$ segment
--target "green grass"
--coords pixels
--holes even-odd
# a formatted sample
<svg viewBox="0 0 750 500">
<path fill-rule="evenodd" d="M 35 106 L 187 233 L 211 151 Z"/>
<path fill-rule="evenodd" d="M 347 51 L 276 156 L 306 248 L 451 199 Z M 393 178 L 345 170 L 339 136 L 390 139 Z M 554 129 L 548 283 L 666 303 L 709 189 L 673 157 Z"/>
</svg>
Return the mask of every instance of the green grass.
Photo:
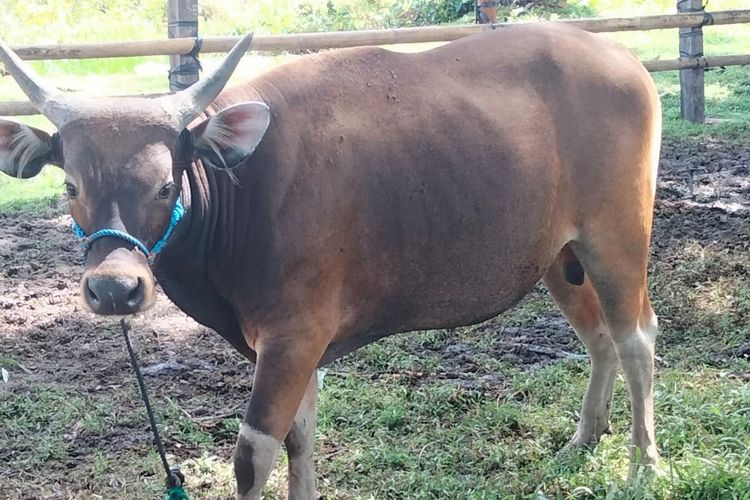
<svg viewBox="0 0 750 500">
<path fill-rule="evenodd" d="M 531 374 L 517 374 L 506 400 L 436 382 L 414 388 L 397 380 L 361 381 L 351 377 L 328 377 L 320 396 L 319 451 L 318 468 L 324 490 L 331 498 L 457 498 L 570 498 L 584 487 L 597 498 L 747 498 L 750 481 L 750 386 L 727 372 L 711 369 L 661 371 L 656 383 L 657 438 L 662 447 L 664 475 L 634 489 L 625 482 L 628 416 L 623 385 L 618 384 L 614 434 L 606 437 L 592 452 L 563 454 L 559 451 L 575 428 L 575 413 L 584 389 L 588 370 L 584 362 L 557 364 Z M 14 457 L 5 465 L 17 471 L 32 471 L 44 467 L 51 474 L 62 472 L 48 467 L 73 463 L 81 445 L 70 434 L 95 435 L 111 425 L 112 403 L 88 401 L 70 392 L 43 389 L 11 399 L 0 397 L 0 415 L 5 423 L 0 439 Z M 160 489 L 158 458 L 146 447 L 117 454 L 101 451 L 74 475 L 88 480 L 93 491 L 114 493 L 120 498 L 152 498 Z M 196 431 L 186 416 L 168 411 L 162 422 L 163 433 L 171 440 L 199 446 L 206 451 L 182 463 L 189 479 L 188 492 L 210 495 L 229 494 L 233 480 L 228 458 L 212 455 L 211 437 Z M 270 499 L 283 494 L 283 457 L 270 486 Z M 327 457 L 321 447 L 339 450 Z M 527 398 L 516 398 L 517 393 L 529 394 Z M 153 479 L 133 482 L 139 476 Z"/>
<path fill-rule="evenodd" d="M 46 166 L 42 173 L 33 179 L 22 181 L 0 174 L 0 213 L 9 213 L 23 210 L 35 213 L 46 213 L 58 206 L 60 196 L 63 190 L 64 173 L 58 167 Z"/>
<path fill-rule="evenodd" d="M 654 78 L 661 96 L 664 120 L 663 125 L 663 136 L 667 138 L 710 136 L 741 140 L 746 139 L 750 131 L 750 67 L 737 66 L 718 69 L 707 72 L 705 78 L 706 115 L 708 119 L 708 124 L 695 124 L 682 120 L 680 113 L 680 97 L 679 78 L 677 72 L 657 73 Z"/>
<path fill-rule="evenodd" d="M 615 412 L 615 434 L 607 437 L 592 452 L 562 456 L 559 451 L 575 430 L 575 413 L 583 394 L 587 372 L 585 363 L 574 362 L 550 366 L 532 374 L 518 374 L 511 388 L 511 395 L 521 391 L 530 397 L 519 402 L 512 396 L 499 402 L 492 396 L 466 391 L 437 382 L 414 388 L 389 380 L 363 384 L 353 379 L 329 379 L 321 396 L 320 431 L 327 445 L 344 446 L 347 451 L 323 463 L 323 476 L 330 477 L 341 498 L 474 498 L 567 497 L 584 485 L 601 498 L 612 495 L 617 499 L 626 489 L 627 410 L 625 389 L 619 384 Z M 652 482 L 642 491 L 660 498 L 704 498 L 699 492 L 715 490 L 721 499 L 750 492 L 750 438 L 750 386 L 719 371 L 709 369 L 696 371 L 672 370 L 658 374 L 657 383 L 658 438 L 664 450 L 666 475 Z"/>
</svg>

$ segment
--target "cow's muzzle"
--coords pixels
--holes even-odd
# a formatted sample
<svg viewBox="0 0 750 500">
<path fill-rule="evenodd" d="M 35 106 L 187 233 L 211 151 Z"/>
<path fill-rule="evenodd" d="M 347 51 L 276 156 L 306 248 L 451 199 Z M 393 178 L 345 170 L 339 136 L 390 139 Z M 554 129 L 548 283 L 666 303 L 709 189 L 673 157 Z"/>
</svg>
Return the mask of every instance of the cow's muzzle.
<svg viewBox="0 0 750 500">
<path fill-rule="evenodd" d="M 95 314 L 106 315 L 125 315 L 141 312 L 152 306 L 155 301 L 155 286 L 154 279 L 140 252 L 118 249 L 111 253 L 96 267 L 85 272 L 82 278 L 80 291 L 85 305 Z"/>
<path fill-rule="evenodd" d="M 86 302 L 93 311 L 98 314 L 132 314 L 140 311 L 145 297 L 143 279 L 128 276 L 116 277 L 94 276 L 85 279 L 84 285 Z"/>
</svg>

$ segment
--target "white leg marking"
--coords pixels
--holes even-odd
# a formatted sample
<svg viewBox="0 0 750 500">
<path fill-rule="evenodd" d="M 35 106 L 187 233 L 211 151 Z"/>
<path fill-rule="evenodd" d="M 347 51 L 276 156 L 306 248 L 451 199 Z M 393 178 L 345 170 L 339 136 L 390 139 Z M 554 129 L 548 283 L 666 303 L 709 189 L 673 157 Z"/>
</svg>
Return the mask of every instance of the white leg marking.
<svg viewBox="0 0 750 500">
<path fill-rule="evenodd" d="M 621 341 L 616 344 L 617 354 L 621 361 L 624 372 L 629 385 L 631 401 L 632 424 L 631 477 L 639 464 L 655 468 L 659 459 L 655 441 L 653 402 L 654 341 L 656 334 L 656 321 L 654 317 L 644 329 L 638 328 L 628 335 L 621 336 Z"/>
<path fill-rule="evenodd" d="M 244 422 L 239 432 L 235 454 L 235 473 L 237 477 L 238 487 L 237 500 L 259 500 L 264 486 L 276 462 L 281 443 L 272 436 L 263 433 L 253 428 Z M 252 472 L 252 484 L 244 478 Z M 253 470 L 245 470 L 249 467 Z"/>
<path fill-rule="evenodd" d="M 317 392 L 319 388 L 318 383 L 322 378 L 319 370 L 310 380 L 304 396 L 289 432 L 285 440 L 288 456 L 288 470 L 289 474 L 288 485 L 288 500 L 314 500 L 319 498 L 316 486 L 316 477 L 313 458 L 315 439 L 315 431 L 317 420 Z"/>
<path fill-rule="evenodd" d="M 618 366 L 618 362 L 613 343 L 603 324 L 598 332 L 585 335 L 579 332 L 579 336 L 584 342 L 591 357 L 591 372 L 587 389 L 582 406 L 579 424 L 576 433 L 570 442 L 571 446 L 583 446 L 596 443 L 604 432 L 609 429 L 609 419 L 613 388 Z"/>
</svg>

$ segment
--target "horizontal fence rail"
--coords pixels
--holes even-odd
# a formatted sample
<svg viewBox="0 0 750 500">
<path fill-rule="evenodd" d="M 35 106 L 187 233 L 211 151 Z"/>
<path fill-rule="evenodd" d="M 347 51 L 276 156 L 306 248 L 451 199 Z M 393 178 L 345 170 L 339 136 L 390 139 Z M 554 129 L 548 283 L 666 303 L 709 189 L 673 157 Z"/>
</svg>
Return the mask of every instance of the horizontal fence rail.
<svg viewBox="0 0 750 500">
<path fill-rule="evenodd" d="M 735 65 L 746 65 L 750 64 L 750 54 L 746 55 L 705 56 L 693 58 L 686 58 L 662 60 L 641 61 L 649 72 L 656 72 L 686 69 L 716 68 Z"/>
<path fill-rule="evenodd" d="M 499 29 L 525 23 L 501 23 L 489 25 L 436 26 L 412 28 L 275 35 L 256 35 L 251 51 L 269 52 L 288 51 L 304 51 L 372 45 L 437 42 L 447 42 L 488 30 Z M 190 38 L 151 41 L 117 42 L 28 46 L 13 47 L 20 57 L 27 60 L 49 60 L 175 55 L 188 54 L 193 48 L 196 39 Z M 627 18 L 606 18 L 570 19 L 555 21 L 593 32 L 612 32 L 683 28 L 702 26 L 707 24 L 720 25 L 750 23 L 750 10 L 714 12 L 708 17 L 701 13 L 685 13 Z M 227 37 L 207 37 L 203 39 L 201 53 L 228 52 L 241 37 Z"/>
</svg>

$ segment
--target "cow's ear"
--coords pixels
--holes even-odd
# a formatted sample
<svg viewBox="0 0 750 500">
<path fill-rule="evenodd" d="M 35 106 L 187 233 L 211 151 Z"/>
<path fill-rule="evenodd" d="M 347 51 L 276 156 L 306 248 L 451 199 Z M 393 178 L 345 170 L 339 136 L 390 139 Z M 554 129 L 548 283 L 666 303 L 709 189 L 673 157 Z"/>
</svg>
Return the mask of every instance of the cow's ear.
<svg viewBox="0 0 750 500">
<path fill-rule="evenodd" d="M 245 159 L 252 154 L 261 141 L 270 123 L 270 109 L 262 102 L 247 102 L 231 106 L 222 110 L 193 129 L 192 136 L 194 155 L 215 168 L 224 169 L 231 169 L 237 167 Z"/>
<path fill-rule="evenodd" d="M 45 164 L 60 164 L 61 160 L 57 158 L 59 150 L 55 145 L 56 140 L 44 131 L 11 121 L 0 120 L 0 171 L 8 175 L 19 178 L 29 178 L 37 175 Z"/>
</svg>

